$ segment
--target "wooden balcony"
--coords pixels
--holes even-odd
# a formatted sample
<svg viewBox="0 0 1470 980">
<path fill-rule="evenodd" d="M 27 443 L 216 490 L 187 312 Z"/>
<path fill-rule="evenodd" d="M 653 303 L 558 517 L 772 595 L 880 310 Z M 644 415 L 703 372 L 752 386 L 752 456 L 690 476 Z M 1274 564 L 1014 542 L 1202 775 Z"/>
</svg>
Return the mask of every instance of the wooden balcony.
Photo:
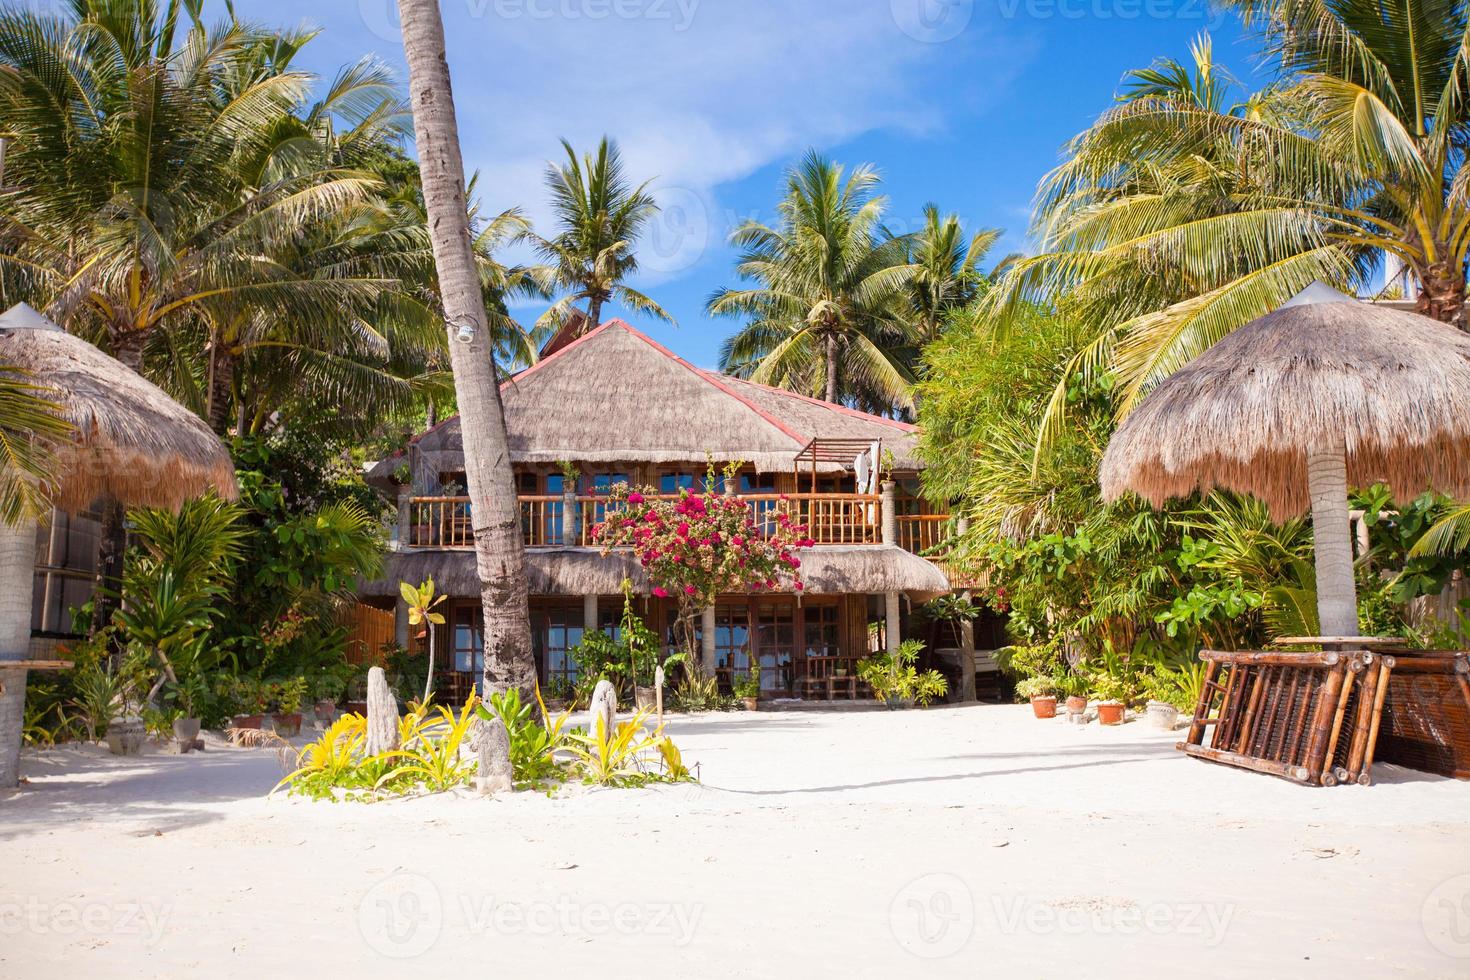
<svg viewBox="0 0 1470 980">
<path fill-rule="evenodd" d="M 892 499 L 878 494 L 783 494 L 741 495 L 758 527 L 774 531 L 777 514 L 783 512 L 808 529 L 808 536 L 818 545 L 873 546 L 884 545 L 884 508 L 893 508 Z M 614 514 L 616 505 L 605 496 L 519 496 L 523 535 L 528 548 L 599 547 L 593 539 L 593 528 Z M 473 547 L 474 537 L 469 497 L 402 497 L 399 502 L 399 546 L 408 549 L 467 549 Z M 948 515 L 899 515 L 894 518 L 894 544 L 916 553 L 929 551 L 942 544 L 951 532 Z"/>
</svg>

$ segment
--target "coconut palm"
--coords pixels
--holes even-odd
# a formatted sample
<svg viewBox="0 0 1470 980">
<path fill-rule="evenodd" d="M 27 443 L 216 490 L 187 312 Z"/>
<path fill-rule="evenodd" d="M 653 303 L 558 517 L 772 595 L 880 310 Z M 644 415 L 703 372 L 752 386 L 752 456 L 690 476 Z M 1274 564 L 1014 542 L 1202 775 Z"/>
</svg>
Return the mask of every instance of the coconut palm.
<svg viewBox="0 0 1470 980">
<path fill-rule="evenodd" d="M 1231 104 L 1232 82 L 1214 66 L 1207 38 L 1195 46 L 1193 72 L 1171 61 L 1131 76 L 1128 95 L 1069 145 L 1068 159 L 1041 184 L 1035 229 L 1045 251 L 1013 265 L 986 302 L 1001 326 L 1030 302 L 1064 303 L 1068 314 L 1087 324 L 1095 340 L 1078 354 L 1065 374 L 1110 372 L 1119 382 L 1118 409 L 1126 414 L 1148 390 L 1233 330 L 1268 312 L 1319 278 L 1343 288 L 1363 287 L 1384 253 L 1398 257 L 1423 286 L 1419 311 L 1463 328 L 1467 250 L 1470 246 L 1470 186 L 1460 167 L 1470 128 L 1465 92 L 1470 63 L 1466 0 L 1327 5 L 1313 0 L 1249 0 L 1240 7 L 1260 29 L 1280 75 L 1268 89 Z M 1053 424 L 1065 406 L 1065 377 L 1047 415 Z"/>
<path fill-rule="evenodd" d="M 598 326 L 604 304 L 613 301 L 672 324 L 672 318 L 653 300 L 625 284 L 638 268 L 634 248 L 645 226 L 658 213 L 658 206 L 647 190 L 648 182 L 633 187 L 625 174 L 618 146 L 604 136 L 595 153 L 579 157 L 569 142 L 562 140 L 567 159 L 563 165 L 547 165 L 546 178 L 559 231 L 549 239 L 532 234 L 527 236 L 546 263 L 533 270 L 547 291 L 567 291 L 540 319 L 538 326 L 560 327 L 567 319 L 576 303 L 586 302 L 584 330 Z"/>
<path fill-rule="evenodd" d="M 58 414 L 58 406 L 48 395 L 48 388 L 33 383 L 27 373 L 11 365 L 0 363 L 0 524 L 10 525 L 40 516 L 48 506 L 45 485 L 51 478 L 52 455 L 49 449 L 49 442 L 71 435 L 71 424 Z"/>
<path fill-rule="evenodd" d="M 535 693 L 536 678 L 520 515 L 497 376 L 488 335 L 483 286 L 471 239 L 462 160 L 438 0 L 400 0 L 404 46 L 409 68 L 423 190 L 445 315 L 456 338 L 449 347 L 460 413 L 467 483 L 473 501 L 477 574 L 481 582 L 485 640 L 483 685 L 487 693 L 516 689 L 526 699 Z"/>
<path fill-rule="evenodd" d="M 908 261 L 906 240 L 880 234 L 886 199 L 873 193 L 879 180 L 876 171 L 865 164 L 845 177 L 845 168 L 811 151 L 788 175 L 786 196 L 778 207 L 780 221 L 773 227 L 751 220 L 732 233 L 731 242 L 744 249 L 736 268 L 740 277 L 755 284 L 750 289 L 721 289 L 707 301 L 710 314 L 746 318 L 749 322 L 722 347 L 722 368 L 753 380 L 817 394 L 834 403 L 844 398 L 891 407 L 912 408 L 912 371 L 901 351 L 918 337 L 905 305 L 906 292 L 919 270 Z"/>
<path fill-rule="evenodd" d="M 938 205 L 931 203 L 924 207 L 924 226 L 911 238 L 908 260 L 915 268 L 909 291 L 921 343 L 928 343 L 937 337 L 947 315 L 969 305 L 976 297 L 987 278 L 979 266 L 1003 233 L 993 229 L 982 230 L 967 239 L 957 214 L 941 215 Z"/>
</svg>

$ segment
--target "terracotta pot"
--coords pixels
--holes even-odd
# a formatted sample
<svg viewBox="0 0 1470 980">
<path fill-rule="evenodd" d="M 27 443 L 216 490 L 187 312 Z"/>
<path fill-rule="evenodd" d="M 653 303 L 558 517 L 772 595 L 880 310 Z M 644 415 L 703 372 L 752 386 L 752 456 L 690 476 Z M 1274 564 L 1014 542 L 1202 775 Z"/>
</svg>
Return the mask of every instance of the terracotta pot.
<svg viewBox="0 0 1470 980">
<path fill-rule="evenodd" d="M 1066 700 L 1066 709 L 1069 714 L 1082 714 L 1086 712 L 1088 704 L 1088 698 L 1079 696 L 1069 696 Z"/>
<path fill-rule="evenodd" d="M 293 737 L 299 734 L 302 722 L 302 715 L 298 713 L 278 713 L 271 716 L 276 733 L 283 738 Z"/>
<path fill-rule="evenodd" d="M 1055 718 L 1057 713 L 1057 698 L 1051 695 L 1031 697 L 1030 702 L 1036 719 L 1048 719 Z"/>
<path fill-rule="evenodd" d="M 241 729 L 261 729 L 265 718 L 264 714 L 252 714 L 250 715 L 240 715 L 234 716 L 231 722 L 231 727 Z"/>
<path fill-rule="evenodd" d="M 1105 701 L 1098 704 L 1098 722 L 1103 725 L 1117 725 L 1123 723 L 1127 707 L 1121 702 L 1115 701 Z"/>
<path fill-rule="evenodd" d="M 745 710 L 750 711 L 757 711 L 759 702 L 758 698 L 748 698 L 742 698 Z"/>
<path fill-rule="evenodd" d="M 337 713 L 337 707 L 334 701 L 324 699 L 314 704 L 314 710 L 317 720 L 324 724 L 329 724 L 334 721 Z"/>
</svg>

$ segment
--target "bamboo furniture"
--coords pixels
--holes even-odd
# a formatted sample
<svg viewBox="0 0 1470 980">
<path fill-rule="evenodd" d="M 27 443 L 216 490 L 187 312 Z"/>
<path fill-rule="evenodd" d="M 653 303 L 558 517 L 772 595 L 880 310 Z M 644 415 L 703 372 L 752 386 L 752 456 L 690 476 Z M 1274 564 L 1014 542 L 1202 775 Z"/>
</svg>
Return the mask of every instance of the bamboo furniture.
<svg viewBox="0 0 1470 980">
<path fill-rule="evenodd" d="M 1296 638 L 1288 642 L 1344 646 L 1320 651 L 1202 651 L 1207 671 L 1187 737 L 1178 747 L 1191 756 L 1285 778 L 1308 785 L 1370 784 L 1375 758 L 1412 768 L 1470 779 L 1470 655 L 1464 653 L 1394 650 L 1392 654 L 1366 648 L 1393 646 L 1379 638 L 1335 638 Z"/>
</svg>

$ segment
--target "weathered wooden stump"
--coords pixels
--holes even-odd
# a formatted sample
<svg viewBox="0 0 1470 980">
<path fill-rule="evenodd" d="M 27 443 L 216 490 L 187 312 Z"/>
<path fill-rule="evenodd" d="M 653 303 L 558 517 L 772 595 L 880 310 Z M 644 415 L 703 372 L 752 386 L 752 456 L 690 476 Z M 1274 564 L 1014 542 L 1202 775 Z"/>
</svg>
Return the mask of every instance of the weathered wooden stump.
<svg viewBox="0 0 1470 980">
<path fill-rule="evenodd" d="M 602 738 L 609 738 L 616 729 L 617 715 L 617 699 L 615 687 L 605 679 L 598 682 L 590 700 L 587 722 L 587 730 L 589 735 L 595 738 L 599 737 L 599 719 L 602 726 Z"/>
<path fill-rule="evenodd" d="M 478 757 L 478 769 L 475 781 L 476 790 L 482 795 L 513 791 L 513 772 L 510 756 L 509 736 L 504 724 L 498 716 L 490 719 L 476 718 L 471 735 L 471 744 Z"/>
<path fill-rule="evenodd" d="M 397 700 L 387 682 L 385 673 L 381 667 L 372 667 L 368 674 L 367 693 L 367 738 L 366 751 L 369 756 L 399 748 L 399 714 Z"/>
</svg>

